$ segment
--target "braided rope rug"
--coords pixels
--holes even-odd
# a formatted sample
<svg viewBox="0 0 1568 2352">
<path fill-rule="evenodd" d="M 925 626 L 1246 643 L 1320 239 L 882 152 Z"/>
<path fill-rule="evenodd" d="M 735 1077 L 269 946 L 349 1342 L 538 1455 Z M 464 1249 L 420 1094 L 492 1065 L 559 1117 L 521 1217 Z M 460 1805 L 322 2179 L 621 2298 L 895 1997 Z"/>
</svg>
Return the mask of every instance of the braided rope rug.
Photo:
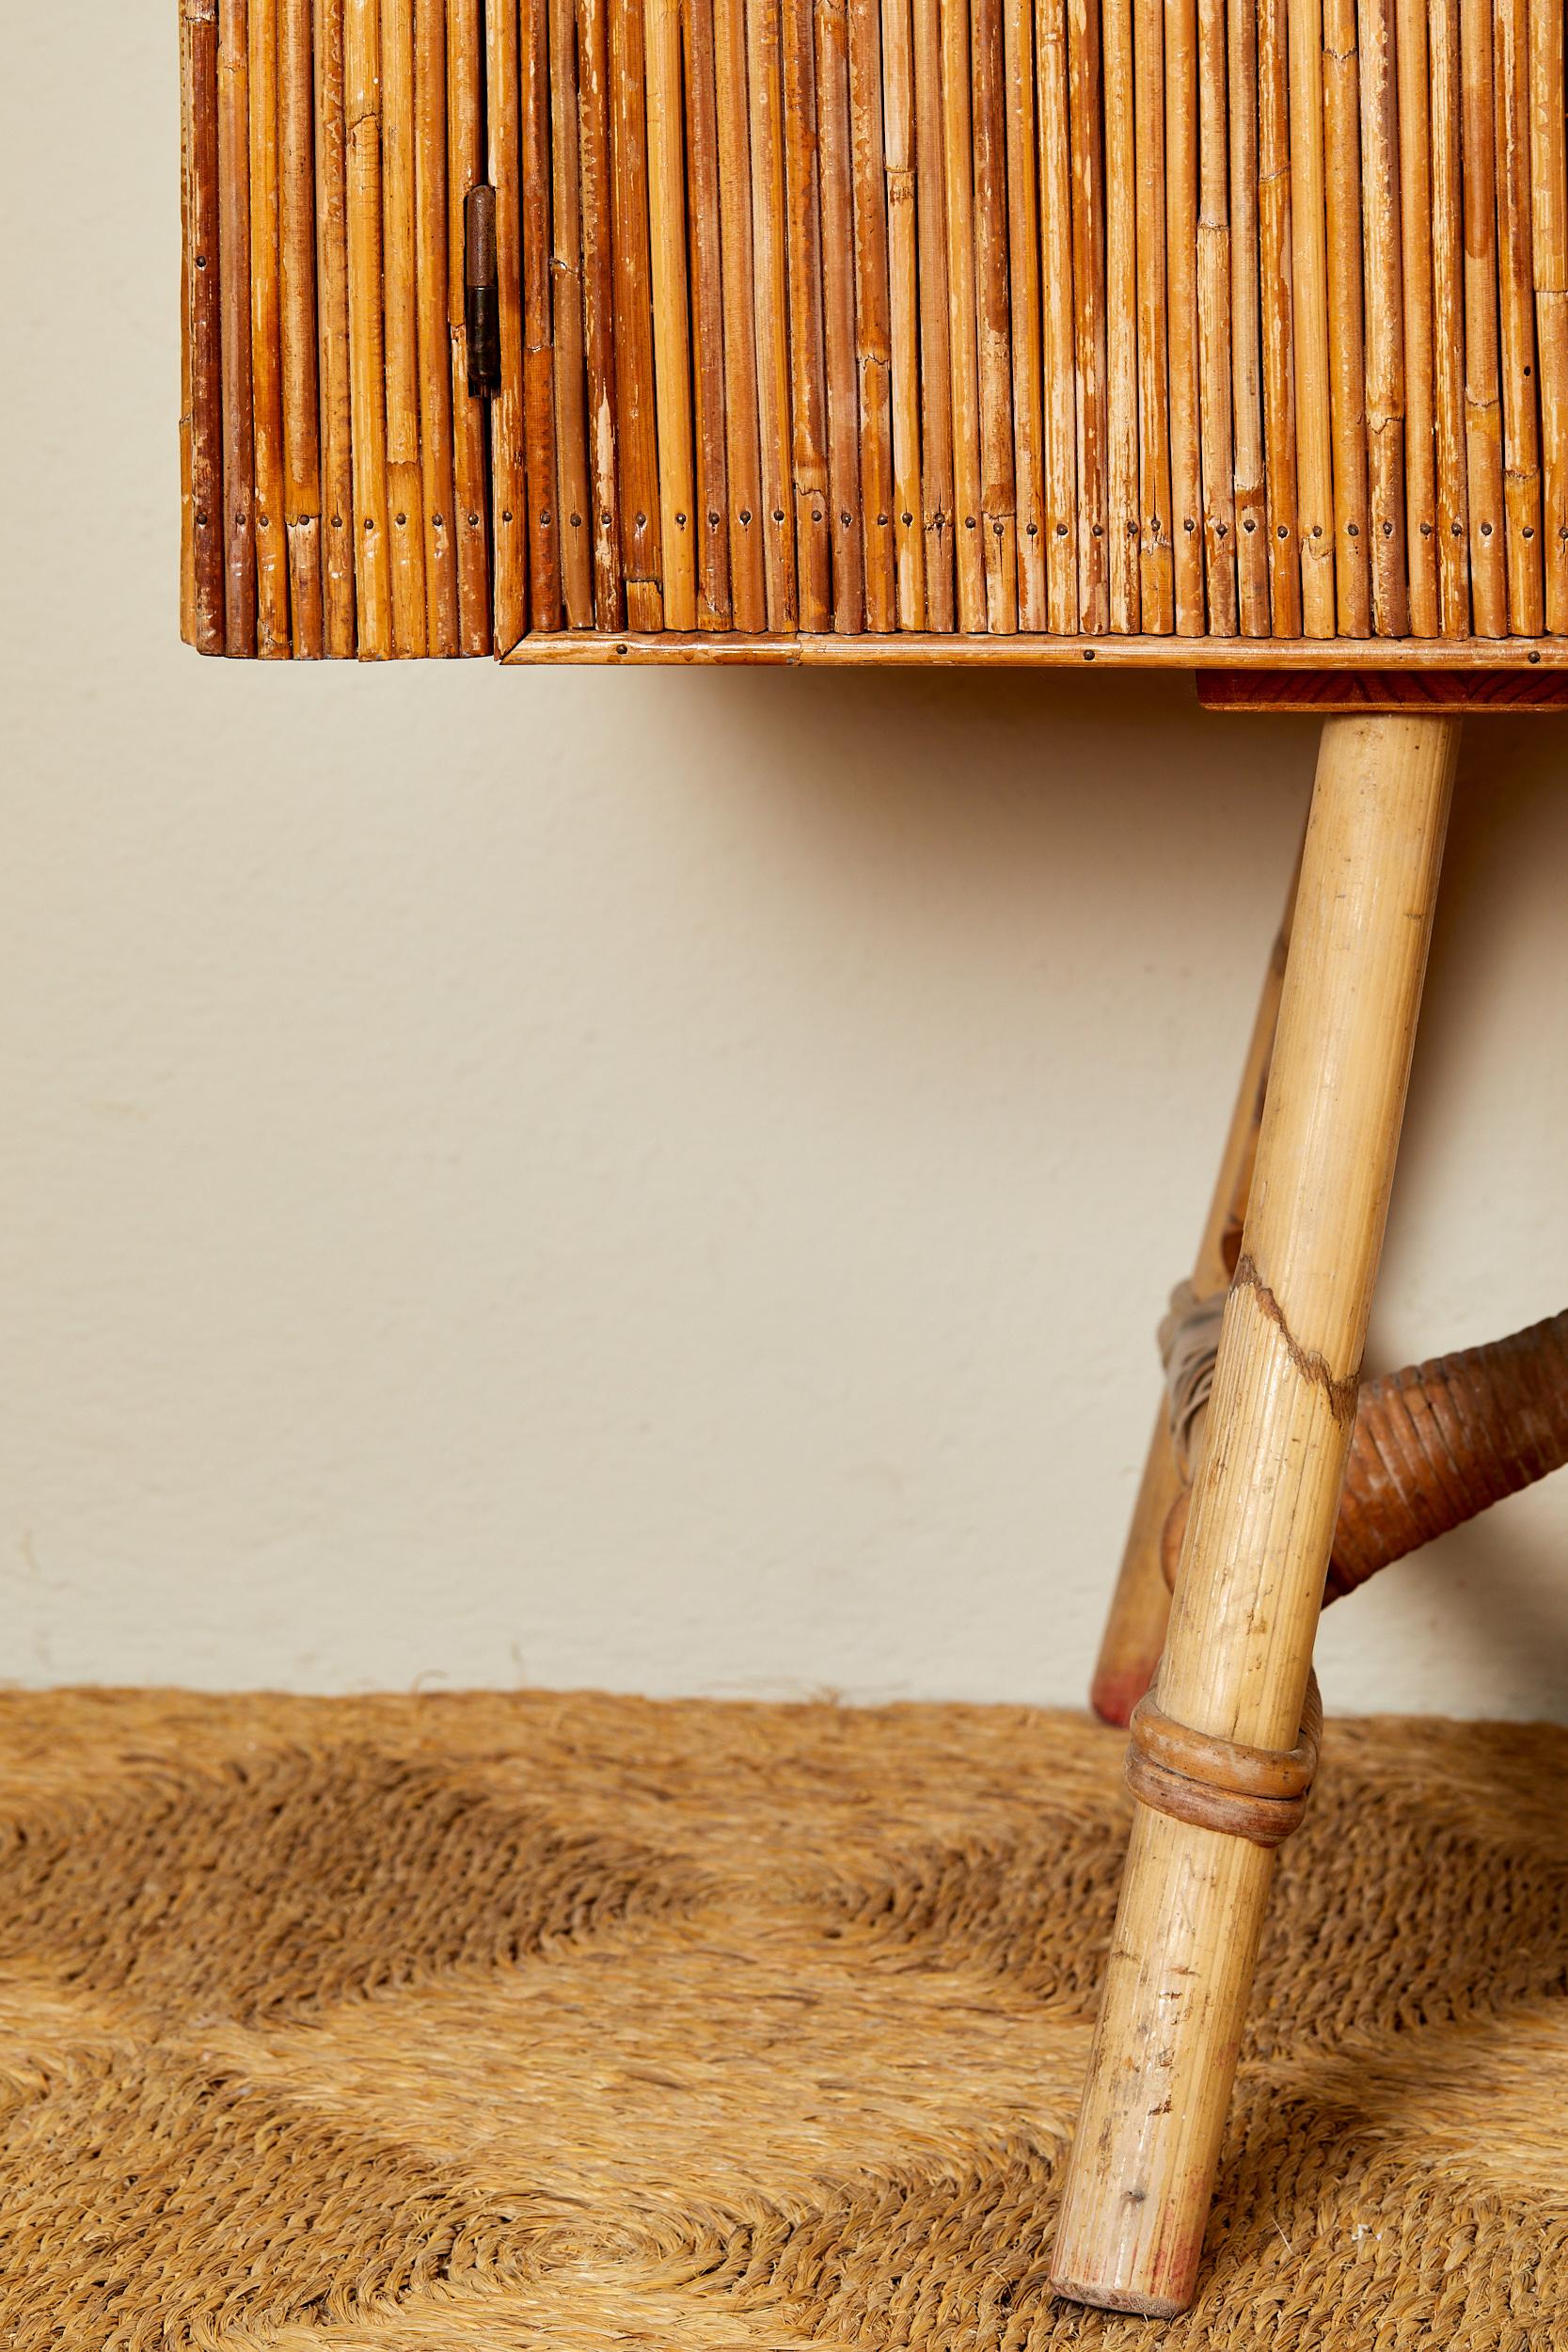
<svg viewBox="0 0 1568 2352">
<path fill-rule="evenodd" d="M 784 2352 L 799 2346 L 1253 2348 L 1557 2352 L 1568 2338 L 1568 1729 L 1381 1721 L 1334 1724 L 1308 1825 L 1283 1853 L 1197 2308 L 1162 2328 L 1054 2303 L 1044 2276 L 1060 2162 L 1081 2080 L 1130 1806 L 1117 1783 L 1122 1739 L 1070 1717 L 1001 1708 L 742 1707 L 536 1694 L 324 1701 L 68 1692 L 0 1698 L 0 2344 L 14 2352 L 195 2345 L 241 2352 Z"/>
</svg>

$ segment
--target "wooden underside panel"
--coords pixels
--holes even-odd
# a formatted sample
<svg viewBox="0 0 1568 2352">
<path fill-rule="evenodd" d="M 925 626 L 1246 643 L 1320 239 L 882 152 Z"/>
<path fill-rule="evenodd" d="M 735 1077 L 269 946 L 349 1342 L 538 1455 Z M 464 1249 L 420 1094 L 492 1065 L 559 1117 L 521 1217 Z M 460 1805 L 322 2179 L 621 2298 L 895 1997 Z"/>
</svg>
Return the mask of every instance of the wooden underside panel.
<svg viewBox="0 0 1568 2352">
<path fill-rule="evenodd" d="M 1568 709 L 1568 666 L 1535 656 L 1538 666 L 1489 669 L 1474 665 L 1464 669 L 1370 667 L 1354 670 L 1287 670 L 1264 668 L 1200 672 L 1196 680 L 1198 699 L 1208 709 L 1241 712 L 1381 713 L 1414 715 L 1440 713 L 1531 712 L 1545 714 Z"/>
</svg>

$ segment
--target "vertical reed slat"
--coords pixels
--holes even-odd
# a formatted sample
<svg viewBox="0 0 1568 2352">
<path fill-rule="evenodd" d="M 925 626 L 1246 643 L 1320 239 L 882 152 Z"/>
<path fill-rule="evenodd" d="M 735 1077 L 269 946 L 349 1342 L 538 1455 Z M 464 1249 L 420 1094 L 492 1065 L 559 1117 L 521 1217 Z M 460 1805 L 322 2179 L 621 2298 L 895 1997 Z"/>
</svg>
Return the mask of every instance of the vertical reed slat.
<svg viewBox="0 0 1568 2352">
<path fill-rule="evenodd" d="M 282 277 L 279 273 L 279 191 L 277 168 L 277 0 L 249 0 L 249 240 L 251 315 L 251 430 L 255 430 L 251 471 L 256 535 L 256 653 L 264 660 L 284 660 L 289 655 L 289 555 L 282 440 Z"/>
<path fill-rule="evenodd" d="M 548 56 L 551 185 L 551 306 L 557 471 L 556 494 L 566 628 L 587 629 L 593 627 L 592 497 L 589 484 L 583 298 L 582 231 L 576 10 L 572 0 L 546 0 Z M 711 78 L 711 40 L 706 68 Z"/>
<path fill-rule="evenodd" d="M 387 466 L 394 650 L 401 656 L 423 656 L 427 643 L 423 496 L 420 467 L 420 381 L 418 337 L 413 0 L 381 0 L 381 83 L 384 225 L 383 294 L 387 388 Z"/>
<path fill-rule="evenodd" d="M 285 524 L 293 651 L 297 659 L 321 659 L 325 651 L 321 539 L 321 480 L 315 262 L 314 102 L 310 0 L 280 0 L 278 29 L 281 376 L 284 420 Z"/>
<path fill-rule="evenodd" d="M 1406 539 L 1410 629 L 1419 638 L 1437 635 L 1436 457 L 1433 363 L 1432 158 L 1426 0 L 1397 0 L 1395 24 L 1400 144 L 1400 191 L 1405 378 Z"/>
<path fill-rule="evenodd" d="M 728 629 L 732 612 L 729 551 L 730 498 L 725 431 L 724 326 L 716 87 L 715 80 L 713 0 L 683 0 L 687 146 L 689 327 L 692 349 L 696 475 L 694 517 L 698 590 L 696 624 L 699 629 Z"/>
<path fill-rule="evenodd" d="M 750 634 L 768 627 L 765 561 L 766 526 L 763 504 L 752 207 L 752 167 L 748 109 L 745 0 L 714 0 L 723 312 L 723 353 L 732 609 L 735 628 Z"/>
<path fill-rule="evenodd" d="M 549 197 L 547 149 L 547 26 L 544 1 L 485 0 L 485 112 L 489 180 L 495 190 L 500 389 L 489 405 L 490 523 L 494 634 L 498 651 L 508 651 L 528 628 L 556 629 L 562 621 L 548 276 Z"/>
<path fill-rule="evenodd" d="M 777 632 L 794 629 L 799 618 L 790 404 L 790 348 L 786 231 L 788 215 L 780 10 L 777 0 L 746 0 L 746 29 L 751 112 L 752 237 L 762 495 L 766 520 L 764 557 L 768 627 Z M 640 0 L 619 0 L 622 6 L 636 7 Z"/>
<path fill-rule="evenodd" d="M 1015 634 L 1018 622 L 1017 522 L 1009 291 L 1008 287 L 1007 128 L 1002 0 L 971 0 L 972 126 L 981 471 L 981 535 L 988 630 L 1001 634 Z"/>
<path fill-rule="evenodd" d="M 1259 36 L 1259 0 L 1230 0 L 1226 29 L 1228 101 L 1231 354 L 1234 415 L 1234 512 L 1239 628 L 1245 637 L 1270 634 L 1269 540 L 1265 466 L 1261 308 L 1263 262 L 1260 233 Z"/>
<path fill-rule="evenodd" d="M 1119 633 L 1137 633 L 1141 625 L 1141 514 L 1139 470 L 1141 389 L 1138 356 L 1139 290 L 1136 227 L 1135 72 L 1132 0 L 1102 0 L 1101 17 L 1104 114 L 1105 266 L 1108 598 L 1110 629 Z"/>
<path fill-rule="evenodd" d="M 290 629 L 282 364 L 281 235 L 278 142 L 278 74 L 277 0 L 250 0 L 248 25 L 249 68 L 250 303 L 254 485 L 257 581 L 257 652 L 261 659 L 287 659 L 292 649 Z"/>
<path fill-rule="evenodd" d="M 650 226 L 657 438 L 661 507 L 663 605 L 666 628 L 688 632 L 696 627 L 695 485 L 687 279 L 686 196 L 683 149 L 679 0 L 647 0 L 645 18 Z"/>
<path fill-rule="evenodd" d="M 188 639 L 204 654 L 225 651 L 225 487 L 224 483 L 222 256 L 219 174 L 218 24 L 215 0 L 188 0 L 182 22 L 186 148 L 182 223 L 185 275 L 184 360 L 189 465 L 188 586 Z"/>
<path fill-rule="evenodd" d="M 192 482 L 192 446 L 196 336 L 194 278 L 198 266 L 196 235 L 197 198 L 193 189 L 195 126 L 198 104 L 192 17 L 189 0 L 181 0 L 178 23 L 181 143 L 180 157 L 181 246 L 181 400 L 179 428 L 181 499 L 179 577 L 179 612 L 182 643 L 195 645 L 197 635 L 196 543 Z M 199 258 L 199 269 L 205 274 L 209 259 L 203 251 Z"/>
<path fill-rule="evenodd" d="M 1368 556 L 1368 472 L 1359 119 L 1359 59 L 1354 0 L 1323 0 L 1323 68 L 1330 386 L 1338 628 L 1341 635 L 1368 637 L 1371 627 L 1370 576 Z"/>
<path fill-rule="evenodd" d="M 1360 0 L 1360 59 L 1370 567 L 1372 628 L 1380 636 L 1403 637 L 1410 628 L 1406 565 L 1405 450 L 1405 361 L 1402 269 L 1394 0 Z"/>
<path fill-rule="evenodd" d="M 1209 634 L 1227 637 L 1238 632 L 1237 520 L 1234 477 L 1231 226 L 1230 211 L 1226 0 L 1198 0 L 1198 183 L 1196 274 L 1202 474 L 1203 553 Z"/>
<path fill-rule="evenodd" d="M 1287 0 L 1291 260 L 1297 437 L 1297 510 L 1302 568 L 1302 631 L 1308 638 L 1332 638 L 1336 628 L 1334 487 L 1324 169 L 1323 20 L 1321 0 Z"/>
<path fill-rule="evenodd" d="M 892 333 L 889 268 L 889 198 L 883 122 L 879 0 L 847 0 L 849 89 L 854 215 L 856 352 L 866 627 L 885 634 L 897 628 L 896 545 L 892 403 Z"/>
<path fill-rule="evenodd" d="M 219 214 L 224 542 L 225 546 L 225 644 L 230 656 L 252 657 L 257 649 L 257 563 L 255 540 L 253 351 L 252 347 L 248 60 L 249 38 L 247 0 L 219 0 L 217 60 L 217 160 Z"/>
<path fill-rule="evenodd" d="M 533 630 L 556 630 L 562 623 L 562 551 L 559 500 L 551 267 L 552 209 L 548 11 L 545 1 L 516 0 L 485 0 L 486 100 L 490 180 L 495 184 L 502 389 L 491 405 L 492 552 L 497 628 L 524 606 Z"/>
<path fill-rule="evenodd" d="M 1036 132 L 1036 85 L 1033 0 L 1005 0 L 1004 65 L 1006 85 L 1007 225 L 1019 627 L 1037 634 L 1048 627 L 1043 405 L 1041 248 Z"/>
<path fill-rule="evenodd" d="M 927 626 L 944 633 L 955 629 L 956 491 L 953 441 L 953 398 L 940 0 L 913 0 L 918 288 L 920 313 L 923 529 L 925 541 Z"/>
<path fill-rule="evenodd" d="M 389 553 L 388 543 L 384 344 L 382 320 L 382 207 L 379 84 L 379 10 L 377 0 L 345 0 L 344 72 L 347 140 L 348 263 L 354 507 L 356 550 L 357 649 L 361 659 L 386 659 L 393 651 Z"/>
<path fill-rule="evenodd" d="M 1132 176 L 1136 204 L 1137 355 L 1139 430 L 1140 597 L 1143 631 L 1148 634 L 1170 634 L 1174 625 L 1174 567 L 1171 516 L 1171 474 L 1168 400 L 1164 38 L 1163 0 L 1133 0 L 1133 52 L 1137 167 Z"/>
<path fill-rule="evenodd" d="M 927 627 L 920 432 L 920 379 L 917 174 L 915 161 L 913 36 L 911 0 L 882 0 L 882 65 L 889 282 L 890 391 L 894 479 L 893 491 L 898 628 L 917 631 Z"/>
<path fill-rule="evenodd" d="M 1470 512 L 1469 540 L 1473 631 L 1481 637 L 1505 635 L 1508 620 L 1501 440 L 1493 59 L 1492 0 L 1461 0 L 1461 122 L 1465 257 L 1465 331 L 1466 471 Z"/>
<path fill-rule="evenodd" d="M 1078 627 L 1085 633 L 1101 634 L 1110 627 L 1107 462 L 1108 436 L 1106 371 L 1105 223 L 1100 0 L 1068 0 L 1068 57 L 1072 188 L 1072 257 L 1079 530 Z"/>
<path fill-rule="evenodd" d="M 943 0 L 941 7 L 943 131 L 947 217 L 956 513 L 954 534 L 958 630 L 980 634 L 987 627 L 984 566 L 980 543 L 984 495 L 981 475 L 976 286 L 974 255 L 970 17 L 968 0 Z"/>
<path fill-rule="evenodd" d="M 1554 634 L 1568 632 L 1568 126 L 1565 122 L 1564 23 L 1562 8 L 1554 0 L 1529 0 L 1530 150 L 1532 226 L 1532 275 L 1535 295 L 1544 471 L 1543 518 L 1545 628 Z"/>
<path fill-rule="evenodd" d="M 1531 245 L 1529 37 L 1528 0 L 1496 0 L 1495 106 L 1499 259 L 1499 313 L 1509 622 L 1513 634 L 1539 635 L 1544 620 L 1541 534 L 1541 449 L 1536 405 L 1538 389 Z M 1565 103 L 1560 85 L 1559 110 Z"/>
<path fill-rule="evenodd" d="M 859 633 L 864 627 L 864 556 L 862 527 L 856 345 L 853 206 L 850 147 L 847 35 L 845 0 L 815 0 L 819 190 L 833 630 L 838 633 Z"/>
<path fill-rule="evenodd" d="M 594 626 L 603 632 L 620 628 L 624 622 L 623 565 L 619 514 L 611 173 L 610 134 L 609 51 L 606 14 L 608 0 L 577 0 L 583 305 L 591 544 Z"/>
<path fill-rule="evenodd" d="M 1468 498 L 1465 387 L 1465 312 L 1459 0 L 1429 0 L 1428 31 L 1432 105 L 1433 324 L 1439 624 L 1443 636 L 1463 636 L 1468 632 L 1470 604 Z"/>
<path fill-rule="evenodd" d="M 351 405 L 346 130 L 344 107 L 344 0 L 315 0 L 314 46 L 316 102 L 317 269 L 324 558 L 325 643 L 328 656 L 351 660 L 356 652 L 356 533 Z"/>
<path fill-rule="evenodd" d="M 662 551 L 655 389 L 652 278 L 649 246 L 649 180 L 642 0 L 610 0 L 610 30 L 611 93 L 612 239 L 615 278 L 615 384 L 621 541 L 625 569 L 625 603 L 628 628 L 657 633 L 664 625 L 661 574 Z"/>
<path fill-rule="evenodd" d="M 800 628 L 809 634 L 826 631 L 832 616 L 832 594 L 826 444 L 826 401 L 815 40 L 812 0 L 783 0 L 782 27 L 788 232 L 789 352 L 791 372 L 792 477 L 797 532 L 797 572 Z"/>
<path fill-rule="evenodd" d="M 432 655 L 451 657 L 459 650 L 451 351 L 448 319 L 448 186 L 445 0 L 414 0 L 415 193 L 420 425 L 427 648 Z"/>
<path fill-rule="evenodd" d="M 480 0 L 447 0 L 448 197 L 447 305 L 452 438 L 452 532 L 456 552 L 459 652 L 473 657 L 488 651 L 492 642 L 486 510 L 488 500 L 484 453 L 485 408 L 468 390 L 465 300 L 466 199 L 484 176 L 481 139 L 479 81 L 483 46 Z M 520 333 L 515 331 L 514 366 L 520 371 Z"/>
<path fill-rule="evenodd" d="M 1264 456 L 1270 595 L 1270 634 L 1290 639 L 1303 634 L 1303 552 L 1298 522 L 1298 464 L 1295 390 L 1293 229 L 1287 0 L 1259 0 L 1257 10 L 1259 116 L 1259 235 L 1264 406 Z M 1332 628 L 1332 591 L 1325 599 Z"/>
<path fill-rule="evenodd" d="M 1168 399 L 1176 628 L 1182 635 L 1202 635 L 1205 626 L 1197 292 L 1198 226 L 1198 64 L 1196 0 L 1165 0 L 1165 112 Z"/>
<path fill-rule="evenodd" d="M 1079 516 L 1077 496 L 1078 408 L 1074 350 L 1075 320 L 1073 264 L 1072 176 L 1066 0 L 1037 0 L 1037 54 L 1042 265 L 1044 301 L 1045 472 L 1049 626 L 1053 634 L 1076 631 L 1079 616 Z"/>
</svg>

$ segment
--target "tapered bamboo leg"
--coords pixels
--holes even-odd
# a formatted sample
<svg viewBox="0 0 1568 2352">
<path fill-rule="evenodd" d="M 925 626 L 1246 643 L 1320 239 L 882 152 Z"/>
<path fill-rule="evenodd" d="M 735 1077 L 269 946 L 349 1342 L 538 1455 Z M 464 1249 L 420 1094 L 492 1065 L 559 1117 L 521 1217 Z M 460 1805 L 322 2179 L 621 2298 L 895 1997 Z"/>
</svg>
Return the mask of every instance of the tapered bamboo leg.
<svg viewBox="0 0 1568 2352">
<path fill-rule="evenodd" d="M 1457 742 L 1456 719 L 1336 717 L 1325 723 L 1248 1216 L 1222 1332 L 1205 1458 L 1198 1475 L 1157 1696 L 1164 1716 L 1220 1741 L 1281 1752 L 1296 1743 L 1353 1416 L 1364 1334 L 1403 1105 Z M 1273 1863 L 1269 1847 L 1139 1804 L 1082 2112 L 1066 2179 L 1052 2276 L 1058 2292 L 1106 2308 L 1169 2316 L 1187 2307 L 1194 2287 Z"/>
<path fill-rule="evenodd" d="M 1150 1685 L 1164 1643 L 1170 1602 L 1162 1562 L 1162 1534 L 1183 1481 L 1174 1454 L 1166 1406 L 1161 1400 L 1091 1686 L 1091 1705 L 1103 1721 L 1125 1725 L 1136 1703 Z M 1227 1139 L 1192 1276 L 1194 1294 L 1204 1298 L 1227 1288 L 1234 1269 L 1246 1206 L 1289 943 L 1296 878 L 1293 870 L 1281 924 L 1266 972 Z"/>
</svg>

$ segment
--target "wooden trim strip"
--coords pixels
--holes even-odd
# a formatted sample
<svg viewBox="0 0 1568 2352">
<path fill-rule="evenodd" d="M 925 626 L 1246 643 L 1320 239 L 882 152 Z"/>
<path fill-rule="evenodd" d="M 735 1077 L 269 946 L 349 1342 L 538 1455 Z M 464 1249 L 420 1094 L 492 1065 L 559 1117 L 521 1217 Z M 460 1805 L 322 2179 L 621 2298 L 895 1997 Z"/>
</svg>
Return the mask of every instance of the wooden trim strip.
<svg viewBox="0 0 1568 2352">
<path fill-rule="evenodd" d="M 1279 639 L 1189 640 L 1168 635 L 1069 636 L 1018 633 L 1010 637 L 947 633 L 847 639 L 827 630 L 792 636 L 673 632 L 660 635 L 538 632 L 524 637 L 503 659 L 514 665 L 555 662 L 616 665 L 707 661 L 841 667 L 863 665 L 1005 668 L 1147 668 L 1165 671 L 1288 673 L 1309 693 L 1313 673 L 1326 685 L 1354 672 L 1434 674 L 1472 677 L 1513 673 L 1523 682 L 1545 675 L 1568 675 L 1568 641 L 1487 640 L 1465 650 L 1466 670 L 1455 674 L 1453 646 L 1440 640 L 1347 640 Z"/>
</svg>

